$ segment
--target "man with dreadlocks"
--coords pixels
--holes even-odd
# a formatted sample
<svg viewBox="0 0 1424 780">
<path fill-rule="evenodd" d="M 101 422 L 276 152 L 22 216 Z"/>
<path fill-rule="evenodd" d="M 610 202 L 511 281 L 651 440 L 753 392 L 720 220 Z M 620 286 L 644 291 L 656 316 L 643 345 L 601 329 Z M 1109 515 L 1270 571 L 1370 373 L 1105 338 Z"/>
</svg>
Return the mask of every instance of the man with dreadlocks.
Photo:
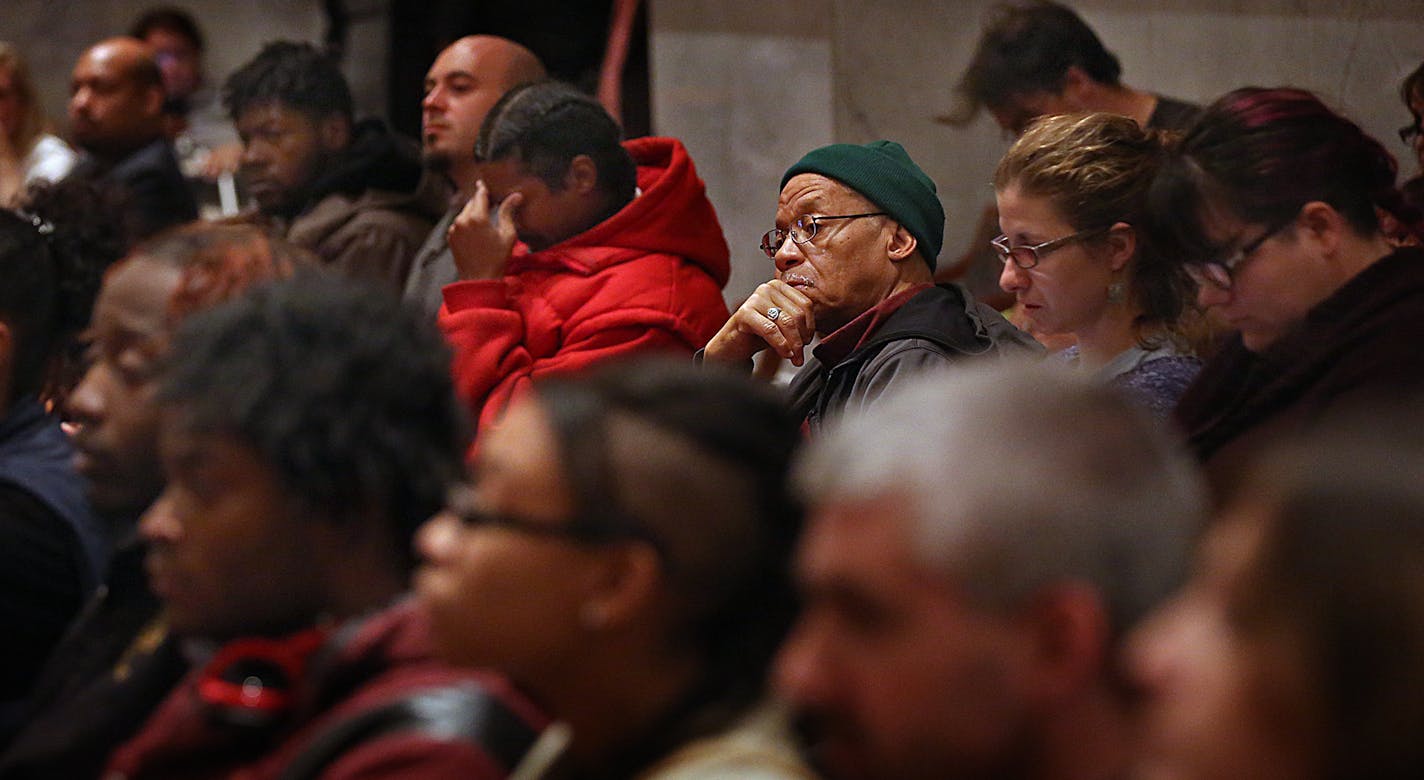
<svg viewBox="0 0 1424 780">
<path fill-rule="evenodd" d="M 691 356 L 728 318 L 721 291 L 729 276 L 729 254 L 719 221 L 685 148 L 674 138 L 640 138 L 620 144 L 621 129 L 595 100 L 566 85 L 544 81 L 511 89 L 487 114 L 474 153 L 481 182 L 450 229 L 449 240 L 459 279 L 444 287 L 440 324 L 455 351 L 454 369 L 457 389 L 483 428 L 496 419 L 512 398 L 541 376 L 583 370 L 598 362 L 653 351 Z"/>
</svg>

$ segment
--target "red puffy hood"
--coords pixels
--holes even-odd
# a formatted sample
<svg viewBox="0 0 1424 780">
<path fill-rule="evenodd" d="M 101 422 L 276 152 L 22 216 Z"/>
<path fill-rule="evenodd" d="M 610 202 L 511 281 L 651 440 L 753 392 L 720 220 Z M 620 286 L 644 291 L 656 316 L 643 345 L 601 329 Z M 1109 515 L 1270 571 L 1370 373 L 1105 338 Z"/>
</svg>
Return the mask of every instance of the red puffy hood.
<svg viewBox="0 0 1424 780">
<path fill-rule="evenodd" d="M 509 270 L 514 273 L 517 265 L 538 266 L 551 262 L 589 272 L 652 253 L 680 256 L 706 270 L 723 287 L 730 275 L 729 251 L 719 220 L 691 159 L 682 143 L 674 138 L 643 137 L 623 143 L 637 165 L 638 195 L 625 207 L 595 227 L 535 254 L 519 255 L 520 246 Z"/>
</svg>

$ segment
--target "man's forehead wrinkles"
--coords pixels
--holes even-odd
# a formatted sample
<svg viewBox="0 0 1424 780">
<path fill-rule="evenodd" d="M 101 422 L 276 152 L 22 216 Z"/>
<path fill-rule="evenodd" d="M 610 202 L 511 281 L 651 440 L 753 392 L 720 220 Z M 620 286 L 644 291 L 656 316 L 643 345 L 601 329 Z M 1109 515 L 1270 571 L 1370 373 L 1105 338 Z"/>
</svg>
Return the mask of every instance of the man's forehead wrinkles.
<svg viewBox="0 0 1424 780">
<path fill-rule="evenodd" d="M 796 216 L 813 213 L 822 213 L 827 211 L 836 201 L 831 191 L 821 184 L 817 183 L 799 189 L 778 205 L 778 212 L 790 216 Z"/>
<path fill-rule="evenodd" d="M 783 199 L 788 202 L 795 202 L 807 199 L 823 199 L 833 192 L 833 182 L 822 177 L 815 177 L 807 177 L 797 184 L 795 179 L 788 183 L 789 189 Z"/>
<path fill-rule="evenodd" d="M 855 191 L 837 181 L 824 177 L 817 177 L 784 194 L 778 205 L 778 212 L 799 214 L 873 210 L 868 200 Z"/>
</svg>

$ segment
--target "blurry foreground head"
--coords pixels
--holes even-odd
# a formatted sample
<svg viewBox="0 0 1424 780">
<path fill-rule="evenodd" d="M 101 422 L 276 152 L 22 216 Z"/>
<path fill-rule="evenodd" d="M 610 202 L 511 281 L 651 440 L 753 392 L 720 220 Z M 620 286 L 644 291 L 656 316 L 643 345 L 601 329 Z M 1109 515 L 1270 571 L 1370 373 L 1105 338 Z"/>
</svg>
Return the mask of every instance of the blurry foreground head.
<svg viewBox="0 0 1424 780">
<path fill-rule="evenodd" d="M 433 618 L 437 647 L 450 662 L 504 670 L 572 728 L 571 760 L 582 769 L 603 776 L 626 776 L 681 742 L 724 727 L 760 696 L 765 670 L 792 616 L 788 563 L 801 515 L 784 487 L 792 453 L 800 438 L 798 424 L 773 391 L 747 378 L 662 360 L 614 367 L 580 378 L 545 382 L 512 406 L 501 424 L 483 436 L 470 482 L 420 533 L 418 547 L 426 562 L 416 586 Z"/>
<path fill-rule="evenodd" d="M 1204 502 L 1191 462 L 1145 412 L 1109 389 L 1041 365 L 994 364 L 925 376 L 813 443 L 797 474 L 811 514 L 796 566 L 805 608 L 778 661 L 777 687 L 800 712 L 823 767 L 835 776 L 848 778 L 1116 776 L 1126 764 L 1126 695 L 1117 664 L 1121 634 L 1178 584 Z"/>
<path fill-rule="evenodd" d="M 447 489 L 460 473 L 466 426 L 454 397 L 447 349 L 433 326 L 405 310 L 391 296 L 312 271 L 284 282 L 260 286 L 229 302 L 193 316 L 179 329 L 161 374 L 159 448 L 167 484 L 139 525 L 149 545 L 148 571 L 175 633 L 225 639 L 245 635 L 277 635 L 311 625 L 321 616 L 348 618 L 383 606 L 406 586 L 414 529 L 441 506 Z"/>
<path fill-rule="evenodd" d="M 1418 440 L 1420 408 L 1409 414 L 1378 414 L 1319 429 L 1306 439 L 1276 448 L 1258 460 L 1241 495 L 1206 537 L 1192 581 L 1133 640 L 1132 669 L 1146 692 L 1147 769 L 1184 780 L 1233 777 L 1314 778 L 1411 778 L 1424 774 L 1424 493 L 1424 448 Z"/>
<path fill-rule="evenodd" d="M 134 249 L 126 259 L 110 268 L 99 291 L 87 334 L 89 366 L 66 401 L 67 412 L 78 428 L 74 441 L 80 453 L 76 466 L 89 483 L 91 503 L 104 515 L 135 518 L 158 494 L 164 483 L 157 456 L 156 373 L 168 351 L 173 329 L 188 315 L 234 296 L 254 283 L 290 276 L 297 264 L 310 261 L 310 255 L 251 226 L 227 226 L 196 223 L 160 234 Z"/>
</svg>

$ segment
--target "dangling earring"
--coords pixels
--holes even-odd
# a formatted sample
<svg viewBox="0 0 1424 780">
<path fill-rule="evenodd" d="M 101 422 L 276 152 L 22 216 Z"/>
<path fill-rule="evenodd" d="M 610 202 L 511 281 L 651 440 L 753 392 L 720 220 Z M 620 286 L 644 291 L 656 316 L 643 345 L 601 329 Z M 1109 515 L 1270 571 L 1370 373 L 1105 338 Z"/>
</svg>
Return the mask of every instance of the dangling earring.
<svg viewBox="0 0 1424 780">
<path fill-rule="evenodd" d="M 1120 280 L 1113 280 L 1107 287 L 1107 301 L 1112 304 L 1118 305 L 1124 303 L 1126 299 L 1126 288 L 1124 282 Z"/>
</svg>

